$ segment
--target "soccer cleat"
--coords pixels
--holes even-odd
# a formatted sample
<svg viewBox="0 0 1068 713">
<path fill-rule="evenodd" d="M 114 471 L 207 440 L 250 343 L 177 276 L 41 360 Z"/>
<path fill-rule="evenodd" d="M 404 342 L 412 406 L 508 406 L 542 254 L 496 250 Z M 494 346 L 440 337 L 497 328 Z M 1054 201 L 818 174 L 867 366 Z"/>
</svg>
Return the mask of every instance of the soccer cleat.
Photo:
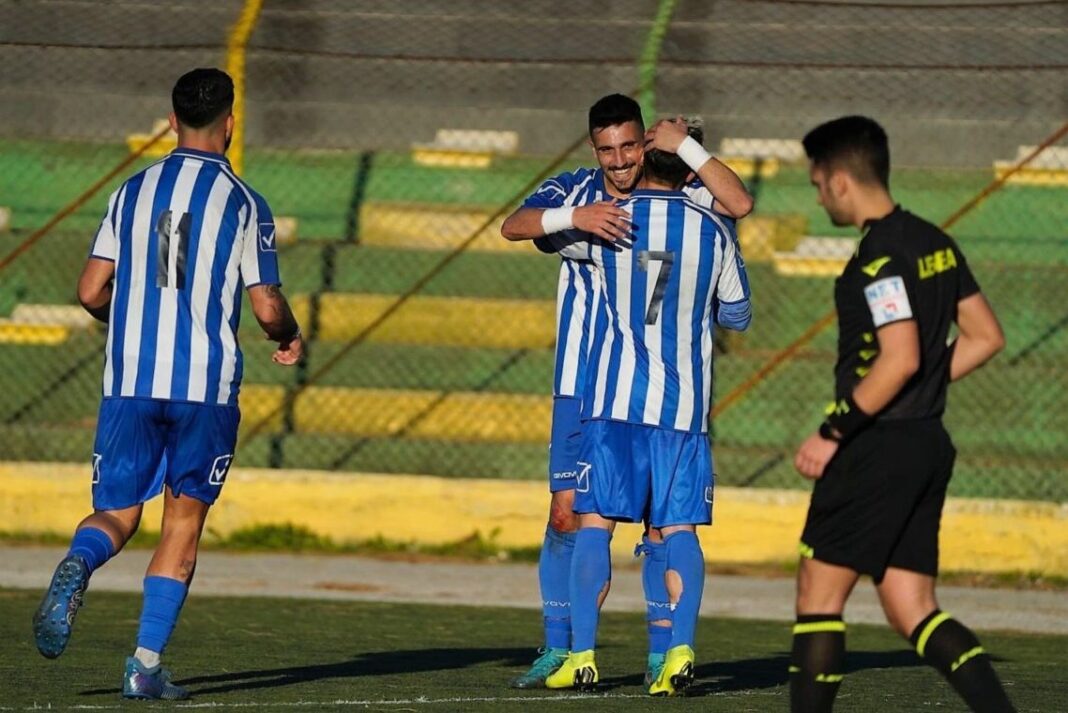
<svg viewBox="0 0 1068 713">
<path fill-rule="evenodd" d="M 556 648 L 539 649 L 540 655 L 525 673 L 513 679 L 510 683 L 511 688 L 524 689 L 544 687 L 546 678 L 562 666 L 569 654 L 568 649 Z"/>
<path fill-rule="evenodd" d="M 62 560 L 56 567 L 51 582 L 39 607 L 33 617 L 33 627 L 36 646 L 41 654 L 48 658 L 55 658 L 62 654 L 69 641 L 75 617 L 82 603 L 89 577 L 88 569 L 84 559 L 76 555 L 71 555 Z"/>
<path fill-rule="evenodd" d="M 647 669 L 645 675 L 644 684 L 648 689 L 657 679 L 664 666 L 665 654 L 661 653 L 649 653 L 647 660 Z"/>
<path fill-rule="evenodd" d="M 558 669 L 545 679 L 545 687 L 551 689 L 562 689 L 573 688 L 579 691 L 586 692 L 593 691 L 599 679 L 599 675 L 594 658 L 594 650 L 590 649 L 582 652 L 572 652 Z"/>
<path fill-rule="evenodd" d="M 190 698 L 187 690 L 170 682 L 171 673 L 159 665 L 152 668 L 146 668 L 134 657 L 127 657 L 123 682 L 123 697 L 129 699 L 158 700 L 184 700 Z"/>
<path fill-rule="evenodd" d="M 695 657 L 692 648 L 686 645 L 680 645 L 670 649 L 666 654 L 664 663 L 657 678 L 648 689 L 651 696 L 672 696 L 681 694 L 694 681 L 694 663 Z"/>
</svg>

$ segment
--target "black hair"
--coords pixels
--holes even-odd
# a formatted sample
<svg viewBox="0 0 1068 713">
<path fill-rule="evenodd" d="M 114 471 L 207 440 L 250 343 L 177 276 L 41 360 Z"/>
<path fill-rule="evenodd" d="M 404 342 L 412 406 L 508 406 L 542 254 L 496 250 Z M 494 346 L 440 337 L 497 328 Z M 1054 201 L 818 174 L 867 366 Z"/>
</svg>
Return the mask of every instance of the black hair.
<svg viewBox="0 0 1068 713">
<path fill-rule="evenodd" d="M 231 110 L 234 102 L 234 85 L 229 75 L 217 68 L 197 68 L 181 76 L 176 82 L 172 91 L 172 108 L 179 122 L 183 125 L 195 129 L 206 127 Z"/>
<path fill-rule="evenodd" d="M 683 185 L 692 169 L 677 154 L 667 152 L 657 149 L 651 149 L 644 152 L 644 173 L 647 178 L 679 188 Z M 703 143 L 703 129 L 696 125 L 688 125 L 687 134 L 699 143 Z"/>
<path fill-rule="evenodd" d="M 887 135 L 883 128 L 873 119 L 862 116 L 846 116 L 823 123 L 807 133 L 802 142 L 807 155 L 814 165 L 829 170 L 843 169 L 861 183 L 878 184 L 885 188 L 889 188 L 890 159 Z"/>
<path fill-rule="evenodd" d="M 636 122 L 643 133 L 645 129 L 640 106 L 635 100 L 627 96 L 618 93 L 604 96 L 591 106 L 588 116 L 588 130 L 591 138 L 596 130 L 627 123 L 632 121 Z"/>
</svg>

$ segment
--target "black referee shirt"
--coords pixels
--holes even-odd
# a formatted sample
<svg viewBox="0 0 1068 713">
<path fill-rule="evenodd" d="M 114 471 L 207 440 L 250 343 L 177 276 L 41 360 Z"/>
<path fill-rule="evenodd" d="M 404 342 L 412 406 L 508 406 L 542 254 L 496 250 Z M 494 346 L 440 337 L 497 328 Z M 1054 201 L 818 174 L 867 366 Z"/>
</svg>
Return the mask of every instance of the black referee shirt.
<svg viewBox="0 0 1068 713">
<path fill-rule="evenodd" d="M 956 320 L 958 301 L 979 292 L 980 289 L 956 243 L 936 226 L 896 206 L 887 217 L 865 223 L 867 231 L 835 285 L 835 300 L 839 323 L 838 359 L 836 365 L 836 400 L 851 394 L 855 386 L 868 372 L 878 352 L 876 329 L 890 323 L 912 319 L 918 324 L 922 363 L 918 371 L 877 418 L 892 420 L 940 417 L 944 411 L 952 351 L 946 343 L 950 327 Z"/>
</svg>

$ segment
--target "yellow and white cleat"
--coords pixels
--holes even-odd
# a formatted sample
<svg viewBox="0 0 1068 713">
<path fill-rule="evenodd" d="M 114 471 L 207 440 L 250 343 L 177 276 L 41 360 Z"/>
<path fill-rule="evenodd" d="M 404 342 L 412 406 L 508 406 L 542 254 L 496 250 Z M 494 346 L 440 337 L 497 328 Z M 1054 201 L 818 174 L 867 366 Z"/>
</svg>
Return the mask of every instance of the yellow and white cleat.
<svg viewBox="0 0 1068 713">
<path fill-rule="evenodd" d="M 566 661 L 554 672 L 545 679 L 545 687 L 549 689 L 573 689 L 583 692 L 588 692 L 594 690 L 599 680 L 599 674 L 595 662 L 594 649 L 570 653 Z"/>
<path fill-rule="evenodd" d="M 657 678 L 649 687 L 649 694 L 653 696 L 674 696 L 680 694 L 694 682 L 694 665 L 695 657 L 693 649 L 685 644 L 668 649 L 664 663 Z"/>
</svg>

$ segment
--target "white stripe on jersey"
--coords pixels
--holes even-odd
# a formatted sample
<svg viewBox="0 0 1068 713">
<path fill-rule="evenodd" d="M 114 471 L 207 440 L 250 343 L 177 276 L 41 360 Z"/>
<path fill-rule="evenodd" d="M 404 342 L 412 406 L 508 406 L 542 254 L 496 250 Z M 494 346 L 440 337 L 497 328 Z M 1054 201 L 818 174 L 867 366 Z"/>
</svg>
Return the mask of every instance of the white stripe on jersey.
<svg viewBox="0 0 1068 713">
<path fill-rule="evenodd" d="M 111 395 L 114 385 L 114 366 L 113 355 L 115 332 L 114 328 L 108 328 L 107 333 L 105 352 L 105 365 L 103 377 L 103 394 Z M 115 226 L 114 236 L 121 235 L 123 210 L 128 191 L 125 183 L 118 193 L 114 208 Z M 113 258 L 118 266 L 119 258 L 126 259 L 121 254 L 121 245 L 116 237 L 114 243 L 115 248 Z M 115 312 L 117 301 L 113 299 L 109 311 L 109 326 L 115 324 Z"/>
<path fill-rule="evenodd" d="M 135 396 L 141 343 L 148 261 L 149 240 L 138 240 L 133 242 L 130 258 L 130 283 L 123 343 L 123 376 L 119 396 Z M 154 231 L 152 211 L 157 187 L 164 165 L 161 161 L 147 169 L 136 200 L 132 229 L 133 234 L 147 236 Z"/>
<path fill-rule="evenodd" d="M 665 367 L 662 359 L 649 358 L 649 372 L 643 418 L 646 423 L 659 423 L 663 405 L 665 385 Z M 649 252 L 665 251 L 667 247 L 667 201 L 657 201 L 650 204 L 649 233 Z M 662 349 L 662 330 L 666 315 L 661 315 L 654 325 L 644 325 L 644 341 L 651 355 L 660 354 Z M 663 266 L 661 262 L 650 260 L 646 277 L 646 293 L 644 305 L 651 304 L 659 274 Z M 673 270 L 681 269 L 683 265 L 672 265 Z"/>
<path fill-rule="evenodd" d="M 562 260 L 558 287 L 557 308 L 558 339 L 562 340 L 564 353 L 562 361 L 561 382 L 558 389 L 561 395 L 576 395 L 582 387 L 577 382 L 580 358 L 586 348 L 583 336 L 584 327 L 583 316 L 586 302 L 589 296 L 578 266 L 571 260 Z M 578 312 L 579 319 L 571 318 L 566 325 L 560 322 L 568 290 L 574 290 L 573 313 Z"/>
<path fill-rule="evenodd" d="M 178 284 L 160 288 L 159 320 L 156 342 L 156 366 L 153 378 L 152 398 L 169 399 L 171 395 L 171 388 L 174 369 L 174 359 L 165 359 L 160 355 L 172 355 L 176 336 L 178 301 Z M 177 177 L 170 203 L 173 224 L 177 225 L 182 215 L 188 212 L 194 184 L 204 163 L 187 158 L 183 163 Z M 167 275 L 176 279 L 178 275 L 177 262 L 181 244 L 179 236 L 173 234 L 169 242 L 168 266 Z"/>
<path fill-rule="evenodd" d="M 223 349 L 223 357 L 217 402 L 226 405 L 230 398 L 230 389 L 235 376 L 237 345 L 234 333 L 229 323 L 234 309 L 234 297 L 241 277 L 240 269 L 243 253 L 243 244 L 239 239 L 235 239 L 226 268 L 224 286 L 222 292 L 222 317 L 219 327 L 219 335 Z M 243 206 L 238 216 L 252 222 L 255 218 L 254 200 L 247 208 Z M 258 238 L 253 232 L 252 240 L 255 250 L 255 242 Z"/>
<path fill-rule="evenodd" d="M 692 317 L 696 301 L 696 280 L 688 275 L 680 274 L 679 309 L 677 315 L 678 351 L 678 369 L 680 384 L 680 394 L 693 393 L 695 382 L 697 376 L 691 355 L 693 346 L 692 333 Z M 700 215 L 694 212 L 687 212 L 684 221 L 684 238 L 682 243 L 681 266 L 698 263 L 700 251 Z M 689 430 L 693 418 L 694 404 L 692 399 L 680 398 L 674 426 L 678 430 Z M 707 309 L 703 317 L 707 321 Z"/>
<path fill-rule="evenodd" d="M 616 325 L 621 334 L 621 357 L 614 401 L 612 405 L 611 417 L 621 420 L 626 420 L 628 416 L 636 362 L 636 355 L 633 350 L 634 337 L 628 321 L 621 318 Z M 632 275 L 628 259 L 623 257 L 628 253 L 618 253 L 615 262 L 616 286 L 616 305 L 630 305 L 632 286 Z M 606 249 L 602 246 L 598 249 L 602 252 Z"/>
<path fill-rule="evenodd" d="M 204 217 L 197 252 L 194 257 L 196 264 L 190 298 L 192 315 L 206 315 L 211 294 L 212 276 L 218 235 L 223 217 L 223 210 L 209 210 Z M 209 356 L 209 341 L 206 324 L 194 324 L 191 334 L 191 343 L 188 388 L 188 400 L 193 401 L 203 401 L 206 397 Z M 234 182 L 221 170 L 217 175 L 210 190 L 207 206 L 225 206 L 234 187 Z"/>
</svg>

